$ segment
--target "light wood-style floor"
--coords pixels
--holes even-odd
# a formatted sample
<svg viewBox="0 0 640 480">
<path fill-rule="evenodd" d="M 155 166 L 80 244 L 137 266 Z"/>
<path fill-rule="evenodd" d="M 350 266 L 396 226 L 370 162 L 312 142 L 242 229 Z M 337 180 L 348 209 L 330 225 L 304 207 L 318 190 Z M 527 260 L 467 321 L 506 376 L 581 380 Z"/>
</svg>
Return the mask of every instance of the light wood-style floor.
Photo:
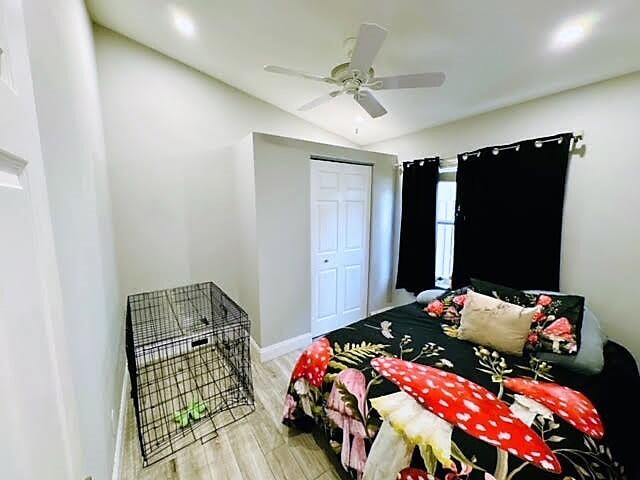
<svg viewBox="0 0 640 480">
<path fill-rule="evenodd" d="M 179 452 L 170 459 L 143 469 L 137 436 L 132 403 L 128 405 L 122 474 L 121 480 L 205 480 L 214 479 L 281 480 L 334 480 L 339 479 L 325 452 L 316 444 L 311 434 L 300 433 L 291 430 L 281 424 L 284 393 L 294 364 L 301 352 L 294 352 L 261 365 L 255 358 L 252 363 L 252 370 L 256 401 L 256 411 L 238 422 L 218 431 L 218 437 L 203 445 L 199 442 Z"/>
</svg>

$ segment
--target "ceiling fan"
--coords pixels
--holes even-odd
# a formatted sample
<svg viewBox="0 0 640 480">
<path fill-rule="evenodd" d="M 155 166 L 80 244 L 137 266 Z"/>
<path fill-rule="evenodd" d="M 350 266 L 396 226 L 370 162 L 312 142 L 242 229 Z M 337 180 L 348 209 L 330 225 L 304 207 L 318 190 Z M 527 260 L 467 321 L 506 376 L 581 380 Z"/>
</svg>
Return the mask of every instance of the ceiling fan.
<svg viewBox="0 0 640 480">
<path fill-rule="evenodd" d="M 441 72 L 434 72 L 383 77 L 376 77 L 372 64 L 384 41 L 388 31 L 376 24 L 364 23 L 360 27 L 354 46 L 350 53 L 350 62 L 337 65 L 331 71 L 330 76 L 321 76 L 283 67 L 272 65 L 265 65 L 264 69 L 269 72 L 294 76 L 336 85 L 337 89 L 315 99 L 299 108 L 298 111 L 306 111 L 323 104 L 342 94 L 352 95 L 356 102 L 373 118 L 378 118 L 388 112 L 376 99 L 371 91 L 410 88 L 440 87 L 444 82 L 445 74 Z"/>
</svg>

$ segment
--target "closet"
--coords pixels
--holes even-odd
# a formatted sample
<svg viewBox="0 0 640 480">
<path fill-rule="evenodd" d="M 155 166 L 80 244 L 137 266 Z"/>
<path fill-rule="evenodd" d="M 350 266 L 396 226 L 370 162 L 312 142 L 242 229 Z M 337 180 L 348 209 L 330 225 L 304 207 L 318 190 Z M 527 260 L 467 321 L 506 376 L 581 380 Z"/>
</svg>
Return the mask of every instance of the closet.
<svg viewBox="0 0 640 480">
<path fill-rule="evenodd" d="M 228 160 L 231 196 L 226 197 L 229 222 L 224 227 L 231 237 L 227 254 L 234 276 L 224 285 L 230 296 L 247 311 L 251 324 L 251 335 L 263 361 L 309 344 L 311 338 L 363 318 L 388 306 L 393 290 L 394 268 L 394 205 L 397 157 L 393 155 L 254 132 L 216 157 Z M 219 174 L 226 174 L 221 166 Z"/>
</svg>

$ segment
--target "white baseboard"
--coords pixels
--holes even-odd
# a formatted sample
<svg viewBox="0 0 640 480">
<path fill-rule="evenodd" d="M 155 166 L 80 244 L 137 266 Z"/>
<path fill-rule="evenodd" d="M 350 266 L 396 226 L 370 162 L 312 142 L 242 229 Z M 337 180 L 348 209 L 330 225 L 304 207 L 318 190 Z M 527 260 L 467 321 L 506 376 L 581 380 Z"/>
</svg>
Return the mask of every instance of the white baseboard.
<svg viewBox="0 0 640 480">
<path fill-rule="evenodd" d="M 258 357 L 261 363 L 263 363 L 298 349 L 303 348 L 311 344 L 312 338 L 310 332 L 302 335 L 285 340 L 281 342 L 264 347 L 259 346 L 251 336 L 251 347 L 258 353 Z"/>
<path fill-rule="evenodd" d="M 388 306 L 372 311 L 369 312 L 369 316 L 375 315 L 386 311 L 391 309 L 395 307 L 395 305 L 388 305 Z"/>
<path fill-rule="evenodd" d="M 122 462 L 124 450 L 124 446 L 127 412 L 128 403 L 129 381 L 128 369 L 125 364 L 120 403 L 120 408 L 116 438 L 112 476 L 112 480 L 120 480 L 122 473 Z"/>
</svg>

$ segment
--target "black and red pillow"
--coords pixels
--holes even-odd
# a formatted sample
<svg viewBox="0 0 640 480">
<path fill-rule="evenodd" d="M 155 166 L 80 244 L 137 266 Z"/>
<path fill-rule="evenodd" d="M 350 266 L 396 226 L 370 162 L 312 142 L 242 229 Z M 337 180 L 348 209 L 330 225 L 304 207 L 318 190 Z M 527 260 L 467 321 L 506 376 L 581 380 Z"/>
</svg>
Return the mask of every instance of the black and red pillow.
<svg viewBox="0 0 640 480">
<path fill-rule="evenodd" d="M 582 325 L 584 308 L 584 297 L 573 295 L 566 295 L 546 293 L 530 293 L 472 278 L 471 281 L 473 290 L 485 295 L 491 296 L 510 303 L 526 307 L 539 306 L 541 311 L 534 316 L 529 335 L 526 348 L 530 350 L 550 352 L 558 354 L 576 355 L 580 345 L 580 334 Z"/>
<path fill-rule="evenodd" d="M 470 287 L 466 287 L 455 290 L 448 290 L 429 303 L 423 310 L 430 316 L 450 323 L 454 325 L 458 325 L 460 321 L 461 312 L 464 306 L 466 299 L 466 293 Z"/>
</svg>

